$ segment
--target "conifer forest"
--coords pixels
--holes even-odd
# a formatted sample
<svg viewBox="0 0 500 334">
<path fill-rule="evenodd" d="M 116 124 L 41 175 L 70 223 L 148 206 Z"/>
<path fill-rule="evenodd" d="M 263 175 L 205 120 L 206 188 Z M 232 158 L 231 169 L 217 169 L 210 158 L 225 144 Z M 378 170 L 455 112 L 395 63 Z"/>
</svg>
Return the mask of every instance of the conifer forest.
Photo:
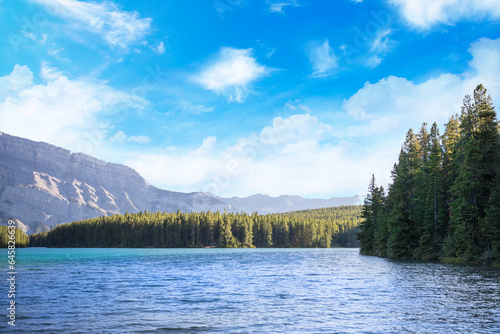
<svg viewBox="0 0 500 334">
<path fill-rule="evenodd" d="M 361 216 L 361 206 L 344 206 L 313 210 L 308 210 L 279 214 L 258 215 L 258 214 L 208 212 L 196 213 L 187 213 L 143 212 L 132 214 L 105 216 L 56 226 L 51 231 L 30 235 L 30 246 L 61 247 L 174 247 L 178 248 L 195 247 L 251 248 L 256 247 L 299 247 L 303 248 L 358 247 L 359 243 L 356 236 Z"/>
<path fill-rule="evenodd" d="M 450 262 L 493 263 L 500 261 L 500 140 L 499 125 L 494 107 L 485 87 L 478 85 L 472 95 L 465 95 L 460 115 L 451 116 L 444 129 L 444 133 L 440 134 L 438 124 L 433 123 L 429 131 L 425 122 L 416 134 L 411 128 L 407 133 L 397 161 L 392 170 L 392 182 L 387 189 L 376 184 L 375 175 L 370 181 L 367 196 L 363 206 L 359 237 L 362 254 L 375 255 L 383 257 L 406 259 L 434 260 L 439 259 Z"/>
</svg>

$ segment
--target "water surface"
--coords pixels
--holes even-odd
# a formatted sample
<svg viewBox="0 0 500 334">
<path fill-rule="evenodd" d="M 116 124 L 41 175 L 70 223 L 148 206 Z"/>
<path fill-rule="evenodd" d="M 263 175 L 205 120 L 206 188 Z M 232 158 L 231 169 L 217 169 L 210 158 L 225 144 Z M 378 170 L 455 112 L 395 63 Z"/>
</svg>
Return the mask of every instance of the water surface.
<svg viewBox="0 0 500 334">
<path fill-rule="evenodd" d="M 7 327 L 7 318 L 0 322 L 0 332 L 39 333 L 500 333 L 500 270 L 487 267 L 431 263 L 396 261 L 359 255 L 357 249 L 58 249 L 30 248 L 17 250 L 16 259 L 17 263 L 16 328 Z M 8 301 L 4 292 L 0 300 L 4 306 Z M 8 254 L 2 252 L 6 264 Z M 8 292 L 8 284 L 4 283 L 4 291 Z"/>
</svg>

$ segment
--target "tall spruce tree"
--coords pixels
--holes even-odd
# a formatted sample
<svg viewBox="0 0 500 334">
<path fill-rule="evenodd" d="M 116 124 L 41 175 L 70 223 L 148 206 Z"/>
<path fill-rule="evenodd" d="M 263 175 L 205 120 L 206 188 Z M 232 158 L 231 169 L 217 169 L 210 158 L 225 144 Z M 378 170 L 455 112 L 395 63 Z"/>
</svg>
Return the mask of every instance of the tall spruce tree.
<svg viewBox="0 0 500 334">
<path fill-rule="evenodd" d="M 372 178 L 369 188 L 369 194 L 364 205 L 360 236 L 362 247 L 362 252 L 397 258 L 437 259 L 446 256 L 461 257 L 473 262 L 500 262 L 500 129 L 490 97 L 482 85 L 478 85 L 472 96 L 468 95 L 464 98 L 461 116 L 452 116 L 447 124 L 443 137 L 439 135 L 438 125 L 434 122 L 429 135 L 425 122 L 417 136 L 410 128 L 392 173 L 392 182 L 389 186 L 387 198 L 383 195 L 383 188 L 377 189 Z M 376 196 L 382 199 L 380 208 L 375 209 L 374 205 Z"/>
<path fill-rule="evenodd" d="M 374 254 L 375 246 L 375 229 L 377 225 L 377 209 L 379 205 L 378 193 L 378 189 L 375 183 L 375 177 L 373 174 L 368 187 L 368 192 L 366 198 L 365 198 L 361 216 L 363 220 L 360 225 L 361 230 L 359 233 L 358 238 L 360 241 L 361 248 L 360 249 L 361 254 L 367 254 L 369 255 Z"/>
<path fill-rule="evenodd" d="M 389 228 L 387 220 L 387 199 L 385 193 L 384 187 L 380 186 L 377 190 L 375 197 L 377 205 L 375 210 L 376 224 L 374 233 L 375 245 L 374 254 L 383 257 L 387 256 L 387 244 L 389 237 Z"/>
<path fill-rule="evenodd" d="M 435 259 L 438 257 L 446 231 L 447 220 L 446 215 L 447 208 L 446 207 L 443 166 L 443 150 L 441 145 L 438 126 L 436 122 L 432 126 L 430 134 L 430 153 L 428 159 L 425 161 L 423 166 L 425 178 L 420 185 L 424 194 L 423 207 L 424 213 L 419 242 L 419 252 L 418 257 L 422 259 Z"/>
<path fill-rule="evenodd" d="M 473 98 L 466 96 L 462 110 L 460 131 L 461 137 L 457 146 L 457 157 L 458 173 L 452 187 L 453 198 L 451 224 L 453 228 L 453 233 L 447 245 L 447 250 L 454 256 L 463 257 L 469 260 L 478 259 L 488 246 L 488 237 L 483 233 L 484 229 L 483 225 L 496 173 L 495 168 L 498 158 L 498 124 L 496 120 L 496 114 L 490 96 L 486 94 L 486 90 L 482 85 L 478 85 L 474 91 Z"/>
<path fill-rule="evenodd" d="M 500 169 L 497 169 L 496 181 L 493 187 L 492 192 L 490 196 L 489 205 L 486 211 L 485 223 L 484 225 L 485 233 L 489 239 L 490 243 L 490 248 L 491 252 L 490 257 L 491 260 L 500 263 Z"/>
</svg>

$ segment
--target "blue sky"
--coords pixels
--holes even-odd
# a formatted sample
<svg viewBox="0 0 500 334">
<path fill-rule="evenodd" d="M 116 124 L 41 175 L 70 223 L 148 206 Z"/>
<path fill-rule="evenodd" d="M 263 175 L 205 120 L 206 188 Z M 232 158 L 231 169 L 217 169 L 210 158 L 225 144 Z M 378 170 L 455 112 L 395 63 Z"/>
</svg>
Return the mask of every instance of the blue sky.
<svg viewBox="0 0 500 334">
<path fill-rule="evenodd" d="M 75 152 L 83 152 L 111 162 L 128 164 L 155 186 L 176 191 L 208 191 L 221 196 L 245 196 L 257 193 L 273 195 L 290 194 L 324 198 L 365 193 L 372 172 L 383 186 L 390 182 L 390 173 L 408 128 L 420 129 L 422 122 L 437 122 L 442 128 L 452 114 L 460 112 L 461 100 L 480 82 L 487 87 L 495 103 L 500 97 L 500 1 L 433 0 L 327 1 L 278 0 L 152 1 L 0 0 L 0 131 L 61 146 Z"/>
</svg>

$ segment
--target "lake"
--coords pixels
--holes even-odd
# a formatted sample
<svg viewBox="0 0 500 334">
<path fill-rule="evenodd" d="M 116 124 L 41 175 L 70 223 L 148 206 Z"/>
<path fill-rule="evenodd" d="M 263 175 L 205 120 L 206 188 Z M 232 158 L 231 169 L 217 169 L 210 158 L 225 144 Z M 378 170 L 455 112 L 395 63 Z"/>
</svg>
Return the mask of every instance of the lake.
<svg viewBox="0 0 500 334">
<path fill-rule="evenodd" d="M 8 326 L 6 316 L 0 323 L 0 332 L 37 333 L 500 333 L 500 270 L 488 267 L 421 262 L 396 261 L 360 255 L 358 249 L 60 249 L 28 248 L 16 250 L 16 328 Z M 6 314 L 8 283 L 4 277 L 1 297 L 3 314 Z M 7 269 L 7 252 L 3 251 L 5 264 Z"/>
</svg>

